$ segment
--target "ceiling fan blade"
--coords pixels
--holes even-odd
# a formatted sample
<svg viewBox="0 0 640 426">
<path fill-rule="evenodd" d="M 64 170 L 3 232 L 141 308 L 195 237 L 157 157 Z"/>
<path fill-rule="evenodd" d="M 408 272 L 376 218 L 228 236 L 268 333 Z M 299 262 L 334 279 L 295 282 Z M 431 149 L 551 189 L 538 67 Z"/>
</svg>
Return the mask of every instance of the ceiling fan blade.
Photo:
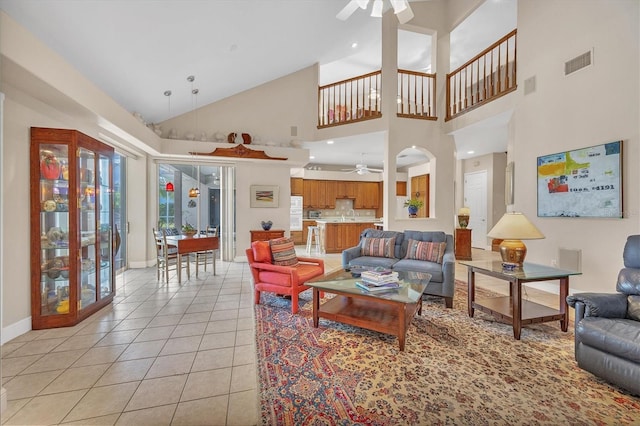
<svg viewBox="0 0 640 426">
<path fill-rule="evenodd" d="M 358 3 L 358 0 L 350 0 L 348 4 L 336 15 L 336 18 L 340 20 L 345 21 L 360 7 Z"/>
<path fill-rule="evenodd" d="M 400 24 L 404 24 L 413 19 L 414 15 L 412 10 L 409 4 L 406 0 L 403 0 L 405 5 L 406 5 L 406 8 L 402 9 L 396 13 L 397 18 L 400 23 Z M 395 7 L 394 3 L 392 0 L 392 5 L 394 5 L 394 10 L 398 10 Z"/>
<path fill-rule="evenodd" d="M 383 169 L 378 169 L 368 168 L 366 169 L 370 172 L 374 172 L 379 173 L 383 172 Z"/>
</svg>

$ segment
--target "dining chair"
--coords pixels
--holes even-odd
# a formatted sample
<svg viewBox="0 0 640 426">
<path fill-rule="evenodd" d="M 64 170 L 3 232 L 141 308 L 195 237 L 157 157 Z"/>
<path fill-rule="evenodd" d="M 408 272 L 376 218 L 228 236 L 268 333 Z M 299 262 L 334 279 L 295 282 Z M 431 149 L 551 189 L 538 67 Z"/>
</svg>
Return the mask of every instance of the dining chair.
<svg viewBox="0 0 640 426">
<path fill-rule="evenodd" d="M 157 255 L 156 265 L 157 269 L 157 280 L 160 281 L 161 271 L 164 280 L 168 283 L 169 279 L 169 270 L 177 270 L 178 267 L 183 267 L 182 261 L 178 262 L 178 250 L 176 246 L 167 243 L 165 230 L 160 230 L 156 231 L 155 228 L 152 228 Z M 190 277 L 190 263 L 187 258 L 185 265 L 188 277 Z"/>
<path fill-rule="evenodd" d="M 216 255 L 217 249 L 213 250 L 209 250 L 197 252 L 195 253 L 196 271 L 196 277 L 198 276 L 198 272 L 200 259 L 202 259 L 204 266 L 205 273 L 207 269 L 207 260 L 210 255 L 213 269 L 213 275 L 216 276 Z M 206 235 L 216 237 L 218 236 L 216 227 L 211 227 L 207 226 L 206 231 Z"/>
</svg>

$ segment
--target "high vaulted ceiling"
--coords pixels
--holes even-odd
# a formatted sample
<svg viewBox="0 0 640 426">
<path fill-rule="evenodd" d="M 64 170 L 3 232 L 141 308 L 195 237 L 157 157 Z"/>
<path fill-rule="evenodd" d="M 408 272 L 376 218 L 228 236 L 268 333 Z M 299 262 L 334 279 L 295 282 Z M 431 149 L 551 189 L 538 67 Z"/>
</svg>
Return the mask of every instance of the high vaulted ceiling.
<svg viewBox="0 0 640 426">
<path fill-rule="evenodd" d="M 349 0 L 26 0 L 0 0 L 0 8 L 61 56 L 128 111 L 139 113 L 146 122 L 158 122 L 232 95 L 314 64 L 327 65 L 327 70 L 346 67 L 350 61 L 370 57 L 367 51 L 380 51 L 380 20 L 369 16 L 369 11 L 358 10 L 346 21 L 336 20 L 336 15 Z M 515 0 L 488 0 L 474 14 L 476 21 L 471 28 L 459 27 L 462 34 L 452 45 L 452 58 L 469 58 L 515 27 Z M 382 147 L 375 147 L 376 154 L 382 154 Z M 406 63 L 412 59 L 408 57 L 398 59 Z M 187 80 L 187 76 L 195 76 L 193 83 Z M 170 97 L 163 95 L 168 89 L 172 92 Z M 194 97 L 191 89 L 199 89 Z M 331 163 L 331 158 L 319 160 Z"/>
</svg>

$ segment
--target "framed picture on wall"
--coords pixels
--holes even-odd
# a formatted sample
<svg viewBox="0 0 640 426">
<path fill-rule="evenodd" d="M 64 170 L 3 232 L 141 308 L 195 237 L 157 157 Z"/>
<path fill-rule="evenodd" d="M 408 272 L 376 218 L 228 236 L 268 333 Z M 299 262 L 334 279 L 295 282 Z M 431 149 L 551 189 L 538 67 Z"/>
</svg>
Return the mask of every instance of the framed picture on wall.
<svg viewBox="0 0 640 426">
<path fill-rule="evenodd" d="M 622 218 L 623 210 L 622 175 L 622 140 L 580 149 L 542 156 L 537 158 L 537 187 L 538 217 L 579 217 Z"/>
<path fill-rule="evenodd" d="M 261 185 L 252 185 L 250 188 L 250 207 L 255 208 L 265 207 L 268 208 L 277 208 L 279 204 L 279 186 Z"/>
</svg>

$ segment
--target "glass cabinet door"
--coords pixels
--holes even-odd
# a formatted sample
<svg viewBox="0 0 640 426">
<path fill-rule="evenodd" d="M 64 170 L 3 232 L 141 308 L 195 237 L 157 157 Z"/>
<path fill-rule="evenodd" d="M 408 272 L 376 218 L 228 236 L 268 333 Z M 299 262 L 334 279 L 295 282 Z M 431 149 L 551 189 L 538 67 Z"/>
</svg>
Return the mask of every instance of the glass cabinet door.
<svg viewBox="0 0 640 426">
<path fill-rule="evenodd" d="M 79 196 L 78 211 L 78 245 L 79 249 L 78 258 L 80 263 L 78 282 L 78 310 L 84 309 L 97 301 L 97 295 L 96 290 L 98 282 L 98 270 L 100 263 L 97 253 L 98 243 L 97 238 L 96 191 L 96 174 L 97 168 L 95 152 L 83 148 L 78 148 L 78 157 Z"/>
<path fill-rule="evenodd" d="M 41 316 L 64 314 L 69 313 L 69 261 L 69 188 L 68 149 L 67 145 L 55 144 L 42 144 L 39 149 L 40 189 L 40 264 L 40 287 L 41 295 L 40 312 Z"/>
<path fill-rule="evenodd" d="M 99 166 L 98 189 L 99 226 L 100 232 L 99 234 L 100 268 L 99 284 L 100 288 L 100 298 L 104 298 L 111 294 L 113 290 L 112 275 L 112 263 L 114 252 L 114 226 L 112 222 L 112 206 L 111 175 L 111 157 L 99 154 L 98 159 Z"/>
</svg>

